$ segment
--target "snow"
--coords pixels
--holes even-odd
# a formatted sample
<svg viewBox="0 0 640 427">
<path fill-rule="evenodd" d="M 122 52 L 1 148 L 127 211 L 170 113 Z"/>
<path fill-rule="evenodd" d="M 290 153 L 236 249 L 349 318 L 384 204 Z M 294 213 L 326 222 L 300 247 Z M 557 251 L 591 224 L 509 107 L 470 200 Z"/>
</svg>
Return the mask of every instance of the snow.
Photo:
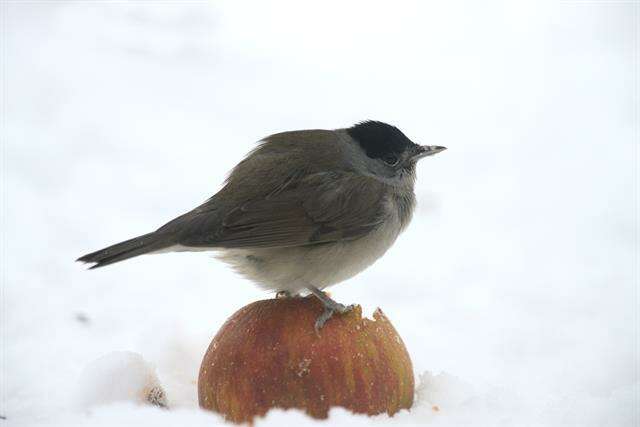
<svg viewBox="0 0 640 427">
<path fill-rule="evenodd" d="M 167 406 L 165 393 L 158 379 L 154 368 L 137 353 L 121 351 L 111 353 L 102 357 L 85 367 L 79 380 L 76 393 L 77 404 L 82 408 L 88 408 L 118 402 L 151 403 L 161 407 Z"/>
<path fill-rule="evenodd" d="M 420 378 L 414 410 L 371 419 L 334 408 L 329 423 L 312 421 L 298 411 L 273 410 L 255 425 L 387 425 L 623 426 L 640 424 L 638 281 L 638 6 L 632 2 L 325 2 L 313 4 L 280 0 L 271 2 L 3 2 L 2 213 L 0 352 L 0 413 L 2 426 L 222 425 L 221 417 L 197 409 L 196 381 L 200 360 L 213 335 L 231 313 L 254 300 L 270 297 L 204 253 L 152 255 L 90 272 L 72 261 L 82 254 L 150 230 L 194 206 L 218 190 L 227 171 L 262 137 L 281 130 L 343 127 L 368 117 L 394 123 L 418 143 L 448 146 L 447 151 L 421 163 L 416 191 L 420 203 L 412 224 L 386 256 L 363 274 L 330 290 L 340 303 L 360 302 L 369 313 L 379 305 L 402 336 Z M 152 385 L 163 387 L 169 410 L 147 405 L 141 398 Z"/>
</svg>

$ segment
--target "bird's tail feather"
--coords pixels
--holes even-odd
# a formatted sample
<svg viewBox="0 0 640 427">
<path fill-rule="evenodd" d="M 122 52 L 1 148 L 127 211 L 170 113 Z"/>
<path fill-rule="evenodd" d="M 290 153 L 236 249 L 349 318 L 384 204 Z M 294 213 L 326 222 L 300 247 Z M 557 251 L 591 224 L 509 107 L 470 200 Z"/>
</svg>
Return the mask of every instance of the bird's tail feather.
<svg viewBox="0 0 640 427">
<path fill-rule="evenodd" d="M 90 269 L 97 268 L 121 261 L 144 254 L 156 251 L 171 245 L 157 233 L 154 232 L 136 237 L 83 256 L 77 259 L 77 261 L 87 263 L 95 263 Z"/>
</svg>

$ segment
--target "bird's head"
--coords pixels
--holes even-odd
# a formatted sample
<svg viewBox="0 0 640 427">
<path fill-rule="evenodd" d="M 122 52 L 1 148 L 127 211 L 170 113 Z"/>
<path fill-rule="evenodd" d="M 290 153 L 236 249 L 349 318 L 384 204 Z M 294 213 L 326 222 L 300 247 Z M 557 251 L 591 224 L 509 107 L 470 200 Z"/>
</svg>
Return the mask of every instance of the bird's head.
<svg viewBox="0 0 640 427">
<path fill-rule="evenodd" d="M 419 159 L 444 151 L 447 147 L 427 145 L 418 145 L 405 136 L 403 132 L 391 125 L 378 121 L 363 121 L 347 129 L 347 133 L 359 146 L 364 161 L 360 162 L 372 176 L 393 182 L 407 176 L 414 176 L 415 166 Z"/>
</svg>

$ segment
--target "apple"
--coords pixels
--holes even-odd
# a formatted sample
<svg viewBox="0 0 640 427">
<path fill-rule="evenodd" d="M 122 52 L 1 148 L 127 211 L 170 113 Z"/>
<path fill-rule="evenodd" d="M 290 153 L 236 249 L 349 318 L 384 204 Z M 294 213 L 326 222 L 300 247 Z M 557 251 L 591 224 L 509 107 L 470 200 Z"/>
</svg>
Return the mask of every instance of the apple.
<svg viewBox="0 0 640 427">
<path fill-rule="evenodd" d="M 350 312 L 332 317 L 318 333 L 313 324 L 323 310 L 322 304 L 314 297 L 294 297 L 257 301 L 242 308 L 229 318 L 212 341 L 202 361 L 198 382 L 199 405 L 203 408 L 220 413 L 228 420 L 235 422 L 251 422 L 257 416 L 263 416 L 272 408 L 298 408 L 315 418 L 327 418 L 329 409 L 336 406 L 346 408 L 356 413 L 372 415 L 386 413 L 390 415 L 412 406 L 414 394 L 414 377 L 410 357 L 398 333 L 379 308 L 374 312 L 373 319 L 363 318 L 361 307 L 357 306 Z"/>
</svg>

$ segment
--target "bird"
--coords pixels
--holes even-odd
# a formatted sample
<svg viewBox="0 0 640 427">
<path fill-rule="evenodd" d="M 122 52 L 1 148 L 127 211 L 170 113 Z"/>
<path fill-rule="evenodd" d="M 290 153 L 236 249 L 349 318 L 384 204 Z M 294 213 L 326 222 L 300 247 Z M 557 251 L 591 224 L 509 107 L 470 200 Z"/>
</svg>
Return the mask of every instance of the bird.
<svg viewBox="0 0 640 427">
<path fill-rule="evenodd" d="M 416 203 L 415 188 L 417 161 L 443 151 L 447 147 L 415 144 L 397 127 L 380 121 L 366 120 L 347 128 L 302 130 L 277 133 L 262 139 L 254 149 L 232 169 L 220 191 L 192 210 L 170 221 L 154 231 L 82 256 L 77 261 L 92 264 L 91 270 L 145 254 L 178 251 L 213 251 L 216 257 L 262 288 L 275 292 L 278 297 L 292 297 L 304 293 L 312 294 L 322 302 L 323 310 L 314 325 L 318 332 L 334 314 L 349 312 L 354 306 L 337 303 L 323 289 L 353 277 L 374 263 L 390 248 L 411 220 Z"/>
</svg>

